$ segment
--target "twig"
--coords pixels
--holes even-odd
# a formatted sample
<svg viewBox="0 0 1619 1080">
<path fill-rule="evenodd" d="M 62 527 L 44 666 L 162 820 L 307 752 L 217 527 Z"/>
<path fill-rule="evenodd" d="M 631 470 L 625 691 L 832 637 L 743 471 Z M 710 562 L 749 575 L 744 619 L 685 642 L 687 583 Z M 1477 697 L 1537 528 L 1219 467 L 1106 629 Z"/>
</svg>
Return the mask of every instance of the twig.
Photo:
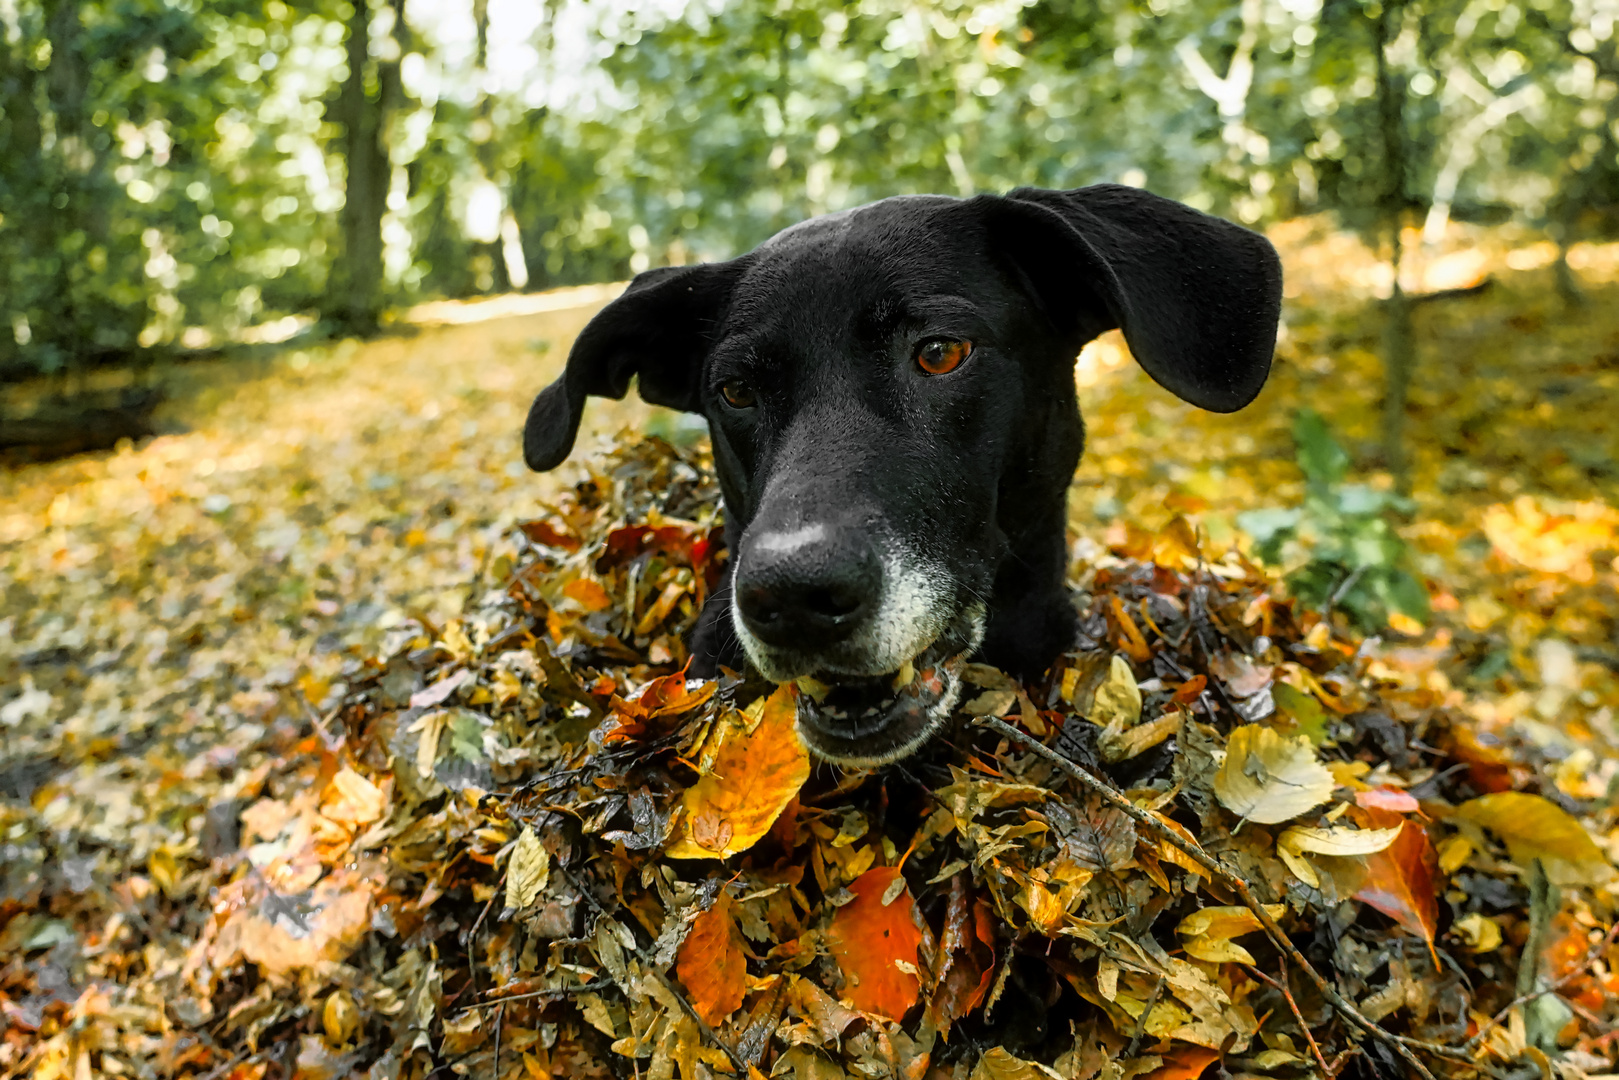
<svg viewBox="0 0 1619 1080">
<path fill-rule="evenodd" d="M 1124 1056 L 1129 1059 L 1135 1057 L 1141 1041 L 1145 1033 L 1146 1025 L 1151 1014 L 1159 1002 L 1165 982 L 1165 977 L 1160 975 L 1157 980 L 1144 1010 L 1138 1020 L 1136 1027 Z"/>
<path fill-rule="evenodd" d="M 638 943 L 632 946 L 633 953 L 645 964 L 647 970 L 656 976 L 696 1025 L 703 1038 L 726 1054 L 738 1075 L 744 1075 L 748 1067 L 737 1051 L 718 1035 L 696 1011 L 679 987 L 662 971 Z M 565 869 L 559 866 L 555 869 L 577 890 L 583 899 L 603 918 L 612 918 L 611 914 L 606 910 L 590 891 L 586 888 Z"/>
<path fill-rule="evenodd" d="M 500 1080 L 500 1066 L 501 1044 L 505 1007 L 505 1003 L 501 1002 L 497 1011 L 493 1058 L 493 1069 L 492 1080 Z"/>
<path fill-rule="evenodd" d="M 1516 1009 L 1544 995 L 1558 991 L 1584 973 L 1619 936 L 1619 921 L 1616 921 L 1608 930 L 1602 939 L 1590 948 L 1580 963 L 1554 983 L 1528 993 L 1519 995 L 1501 1009 L 1464 1044 L 1463 1049 L 1470 1052 L 1477 1047 L 1491 1030 L 1499 1025 Z"/>
<path fill-rule="evenodd" d="M 1342 600 L 1366 572 L 1367 567 L 1363 565 L 1355 568 L 1335 589 L 1318 611 L 1321 616 L 1327 617 L 1335 606 Z"/>
<path fill-rule="evenodd" d="M 1055 764 L 1118 810 L 1188 856 L 1232 890 L 1253 914 L 1274 944 L 1305 974 L 1329 1003 L 1357 1028 L 1388 1045 L 1422 1080 L 1436 1080 L 1404 1040 L 1369 1020 L 1349 1001 L 1321 976 L 1292 942 L 1265 908 L 1254 897 L 1246 881 L 1226 868 L 1197 843 L 1186 839 L 1128 800 L 1111 787 L 1024 732 L 994 717 L 975 718 L 975 723 L 989 727 Z"/>
<path fill-rule="evenodd" d="M 1292 1013 L 1311 1051 L 1323 1072 L 1324 1080 L 1331 1080 L 1336 1074 L 1326 1061 L 1290 990 L 1285 959 L 1282 959 L 1281 980 L 1276 980 L 1253 965 L 1243 965 L 1250 973 L 1281 993 Z"/>
<path fill-rule="evenodd" d="M 561 997 L 602 989 L 613 985 L 610 979 L 598 979 L 574 986 L 554 988 L 505 996 L 465 1006 L 457 1010 L 457 1014 L 473 1010 L 498 1007 L 510 1002 L 546 997 Z"/>
</svg>

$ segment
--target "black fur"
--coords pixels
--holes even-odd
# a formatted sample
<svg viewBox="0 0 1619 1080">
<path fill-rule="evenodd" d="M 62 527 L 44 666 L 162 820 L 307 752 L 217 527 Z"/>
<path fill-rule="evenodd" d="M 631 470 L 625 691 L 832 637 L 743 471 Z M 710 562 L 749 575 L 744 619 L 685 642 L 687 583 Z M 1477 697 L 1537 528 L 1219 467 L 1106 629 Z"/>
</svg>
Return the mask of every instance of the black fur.
<svg viewBox="0 0 1619 1080">
<path fill-rule="evenodd" d="M 1084 445 L 1071 364 L 1084 343 L 1116 326 L 1153 379 L 1192 404 L 1226 413 L 1252 401 L 1268 375 L 1279 314 L 1282 271 L 1272 246 L 1255 233 L 1136 189 L 1102 185 L 1065 192 L 1019 189 L 1004 197 L 899 197 L 802 223 L 730 262 L 647 272 L 592 320 L 573 346 L 564 376 L 537 397 L 524 430 L 525 459 L 536 471 L 556 467 L 571 450 L 587 395 L 622 398 L 633 375 L 644 399 L 707 417 L 725 503 L 732 565 L 742 567 L 736 606 L 748 623 L 755 656 L 773 677 L 866 678 L 894 671 L 909 630 L 876 624 L 899 561 L 928 568 L 905 580 L 939 588 L 925 606 L 934 622 L 911 643 L 972 642 L 974 604 L 983 604 L 981 658 L 1020 675 L 1037 676 L 1072 640 L 1075 617 L 1064 592 L 1066 492 Z M 695 674 L 742 665 L 728 581 L 704 610 L 692 644 Z M 972 341 L 972 357 L 950 374 L 928 376 L 913 362 L 919 343 L 936 337 Z M 748 386 L 757 403 L 738 410 L 720 392 L 726 382 Z M 885 634 L 905 640 L 898 647 L 872 645 Z"/>
</svg>

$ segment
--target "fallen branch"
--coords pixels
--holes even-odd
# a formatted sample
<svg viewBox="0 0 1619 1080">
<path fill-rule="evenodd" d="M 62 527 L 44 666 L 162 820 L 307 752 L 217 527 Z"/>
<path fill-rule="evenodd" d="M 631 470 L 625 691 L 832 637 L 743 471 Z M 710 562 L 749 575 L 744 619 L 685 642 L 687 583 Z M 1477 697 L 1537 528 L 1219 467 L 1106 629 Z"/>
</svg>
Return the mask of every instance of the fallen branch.
<svg viewBox="0 0 1619 1080">
<path fill-rule="evenodd" d="M 1056 765 L 1134 821 L 1191 858 L 1234 892 L 1256 918 L 1272 941 L 1310 980 L 1329 1003 L 1354 1026 L 1389 1046 L 1418 1076 L 1428 1080 L 1436 1080 L 1404 1039 L 1372 1022 L 1320 975 L 1282 930 L 1275 920 L 1254 897 L 1246 881 L 1227 869 L 1197 843 L 1183 837 L 1131 802 L 1113 788 L 1022 731 L 994 717 L 977 717 L 974 723 L 991 728 Z"/>
</svg>

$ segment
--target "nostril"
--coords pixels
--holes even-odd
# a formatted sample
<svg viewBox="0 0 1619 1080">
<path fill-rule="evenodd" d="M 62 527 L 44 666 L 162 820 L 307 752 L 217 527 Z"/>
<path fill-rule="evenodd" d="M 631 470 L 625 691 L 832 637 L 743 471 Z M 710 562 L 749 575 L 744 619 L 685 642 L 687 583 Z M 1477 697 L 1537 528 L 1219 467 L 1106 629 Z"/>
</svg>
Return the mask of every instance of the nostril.
<svg viewBox="0 0 1619 1080">
<path fill-rule="evenodd" d="M 780 617 L 783 605 L 771 590 L 763 587 L 756 587 L 744 590 L 741 595 L 741 606 L 748 620 L 763 624 L 773 623 Z"/>
<path fill-rule="evenodd" d="M 803 598 L 803 606 L 809 611 L 831 618 L 843 618 L 859 610 L 863 603 L 863 598 L 860 592 L 852 588 L 843 587 L 808 589 Z"/>
</svg>

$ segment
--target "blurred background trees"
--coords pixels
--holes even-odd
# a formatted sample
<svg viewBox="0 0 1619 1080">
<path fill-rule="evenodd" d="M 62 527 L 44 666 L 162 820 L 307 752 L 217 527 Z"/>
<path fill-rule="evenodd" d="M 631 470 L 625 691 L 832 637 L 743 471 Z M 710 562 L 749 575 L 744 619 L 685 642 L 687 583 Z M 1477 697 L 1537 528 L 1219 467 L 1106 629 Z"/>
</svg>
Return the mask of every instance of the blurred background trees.
<svg viewBox="0 0 1619 1080">
<path fill-rule="evenodd" d="M 623 278 L 652 265 L 730 256 L 802 217 L 906 191 L 960 193 L 1112 181 L 1136 184 L 1257 226 L 1304 212 L 1331 211 L 1390 260 L 1386 326 L 1392 446 L 1410 367 L 1409 303 L 1394 272 L 1412 229 L 1435 241 L 1451 220 L 1522 221 L 1562 246 L 1611 228 L 1619 201 L 1618 0 L 809 0 L 0 0 L 0 372 L 57 373 L 152 351 L 230 341 L 281 318 L 313 318 L 336 332 L 369 332 L 388 308 L 421 299 Z M 1565 264 L 1560 279 L 1571 303 L 1581 295 Z"/>
</svg>

